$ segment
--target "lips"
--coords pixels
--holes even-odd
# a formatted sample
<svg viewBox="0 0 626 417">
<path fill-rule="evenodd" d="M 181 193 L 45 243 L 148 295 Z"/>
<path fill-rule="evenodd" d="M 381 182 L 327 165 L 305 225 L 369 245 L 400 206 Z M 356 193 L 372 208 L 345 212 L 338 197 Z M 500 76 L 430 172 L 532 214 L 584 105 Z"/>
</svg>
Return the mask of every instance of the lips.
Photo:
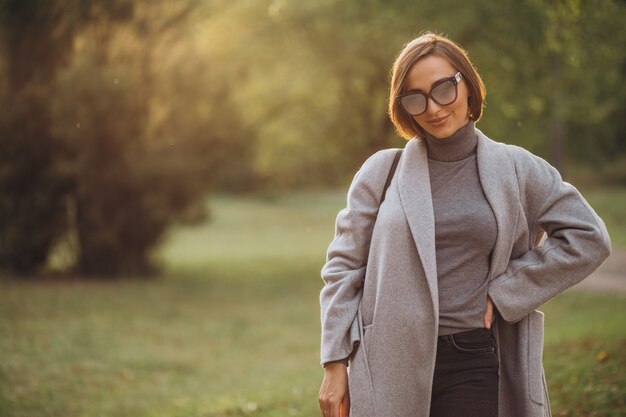
<svg viewBox="0 0 626 417">
<path fill-rule="evenodd" d="M 443 125 L 446 121 L 448 119 L 449 115 L 446 115 L 446 116 L 439 118 L 430 120 L 427 122 L 436 127 L 439 127 Z"/>
</svg>

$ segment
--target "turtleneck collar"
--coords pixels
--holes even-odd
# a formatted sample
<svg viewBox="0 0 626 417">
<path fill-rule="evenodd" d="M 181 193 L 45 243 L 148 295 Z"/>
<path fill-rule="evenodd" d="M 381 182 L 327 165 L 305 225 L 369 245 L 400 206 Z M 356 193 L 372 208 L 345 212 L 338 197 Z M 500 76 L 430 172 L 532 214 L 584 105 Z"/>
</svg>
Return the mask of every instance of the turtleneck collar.
<svg viewBox="0 0 626 417">
<path fill-rule="evenodd" d="M 467 124 L 460 128 L 449 137 L 439 139 L 425 132 L 425 137 L 427 148 L 428 158 L 433 160 L 446 162 L 457 161 L 468 157 L 476 152 L 478 138 L 475 127 L 475 121 L 470 120 Z"/>
</svg>

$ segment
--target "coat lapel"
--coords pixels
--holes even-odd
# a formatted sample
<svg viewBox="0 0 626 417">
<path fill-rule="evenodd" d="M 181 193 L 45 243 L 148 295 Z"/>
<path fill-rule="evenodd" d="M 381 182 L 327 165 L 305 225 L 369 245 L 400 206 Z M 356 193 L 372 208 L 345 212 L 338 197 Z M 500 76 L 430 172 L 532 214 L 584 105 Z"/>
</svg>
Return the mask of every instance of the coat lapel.
<svg viewBox="0 0 626 417">
<path fill-rule="evenodd" d="M 438 291 L 435 246 L 435 228 L 427 156 L 426 143 L 420 139 L 409 140 L 405 148 L 399 168 L 398 184 L 400 199 L 414 240 L 418 251 L 430 290 L 435 316 L 438 317 Z"/>
<path fill-rule="evenodd" d="M 432 298 L 435 317 L 438 317 L 438 293 L 435 239 L 435 227 L 426 146 L 425 142 L 419 138 L 408 141 L 399 166 L 398 185 L 400 198 L 426 277 Z M 485 195 L 494 213 L 497 224 L 497 236 L 491 259 L 489 278 L 499 275 L 505 270 L 509 260 L 519 209 L 519 194 L 514 165 L 506 149 L 485 136 L 480 130 L 476 129 L 478 135 L 477 158 L 479 177 Z"/>
<path fill-rule="evenodd" d="M 489 274 L 489 279 L 497 276 L 504 272 L 509 262 L 510 255 L 515 238 L 514 234 L 521 206 L 516 172 L 513 161 L 505 147 L 485 136 L 480 130 L 476 129 L 478 135 L 477 154 L 477 161 L 479 177 L 484 193 L 494 213 L 497 224 L 497 235 L 491 258 Z"/>
</svg>

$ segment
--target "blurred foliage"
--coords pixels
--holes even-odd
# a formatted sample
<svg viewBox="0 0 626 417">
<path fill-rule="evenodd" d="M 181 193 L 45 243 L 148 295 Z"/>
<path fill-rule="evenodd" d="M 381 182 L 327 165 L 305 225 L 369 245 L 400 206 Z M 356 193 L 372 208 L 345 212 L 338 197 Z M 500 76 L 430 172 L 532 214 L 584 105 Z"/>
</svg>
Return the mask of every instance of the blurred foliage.
<svg viewBox="0 0 626 417">
<path fill-rule="evenodd" d="M 389 74 L 395 56 L 405 43 L 426 29 L 448 35 L 467 49 L 488 87 L 486 110 L 478 127 L 495 140 L 521 145 L 553 162 L 563 172 L 604 172 L 604 181 L 623 182 L 626 85 L 622 81 L 626 68 L 626 4 L 616 0 L 543 0 L 461 1 L 389 0 L 299 2 L 291 0 L 182 0 L 178 2 L 137 0 L 0 0 L 0 231 L 0 269 L 27 274 L 41 270 L 52 248 L 62 242 L 73 241 L 73 265 L 79 273 L 112 275 L 150 272 L 149 254 L 172 223 L 202 219 L 204 195 L 213 190 L 233 192 L 345 184 L 368 155 L 384 147 L 403 145 L 386 116 Z"/>
</svg>

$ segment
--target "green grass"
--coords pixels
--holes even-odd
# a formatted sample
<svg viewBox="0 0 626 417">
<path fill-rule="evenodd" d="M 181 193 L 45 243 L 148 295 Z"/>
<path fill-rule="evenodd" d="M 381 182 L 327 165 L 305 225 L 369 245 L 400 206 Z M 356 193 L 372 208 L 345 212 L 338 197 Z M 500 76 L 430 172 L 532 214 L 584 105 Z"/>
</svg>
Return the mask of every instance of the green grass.
<svg viewBox="0 0 626 417">
<path fill-rule="evenodd" d="M 605 294 L 601 295 L 568 291 L 540 308 L 546 315 L 544 362 L 554 416 L 625 416 L 626 409 L 626 348 L 626 295 Z"/>
<path fill-rule="evenodd" d="M 78 279 L 59 281 L 41 279 L 30 282 L 0 281 L 0 416 L 150 416 L 254 417 L 319 416 L 317 394 L 323 373 L 319 363 L 319 291 L 323 284 L 319 276 L 328 243 L 332 240 L 334 216 L 344 203 L 344 193 L 310 193 L 270 199 L 218 197 L 212 203 L 214 222 L 202 227 L 174 230 L 159 254 L 167 271 L 163 279 L 107 282 L 89 282 Z M 621 295 L 595 295 L 567 292 L 546 305 L 546 334 L 545 364 L 555 416 L 619 416 L 626 410 L 626 377 L 623 371 L 626 360 L 626 298 Z M 606 360 L 598 361 L 599 352 L 605 352 Z"/>
<path fill-rule="evenodd" d="M 214 199 L 211 203 L 212 221 L 198 227 L 174 230 L 160 253 L 169 269 L 178 273 L 185 272 L 195 276 L 202 275 L 206 270 L 217 266 L 255 262 L 272 262 L 273 264 L 301 260 L 324 262 L 326 246 L 332 240 L 334 232 L 334 220 L 338 210 L 345 205 L 345 194 L 340 192 L 328 192 L 324 193 L 297 193 L 287 197 L 248 198 L 222 197 Z"/>
</svg>

